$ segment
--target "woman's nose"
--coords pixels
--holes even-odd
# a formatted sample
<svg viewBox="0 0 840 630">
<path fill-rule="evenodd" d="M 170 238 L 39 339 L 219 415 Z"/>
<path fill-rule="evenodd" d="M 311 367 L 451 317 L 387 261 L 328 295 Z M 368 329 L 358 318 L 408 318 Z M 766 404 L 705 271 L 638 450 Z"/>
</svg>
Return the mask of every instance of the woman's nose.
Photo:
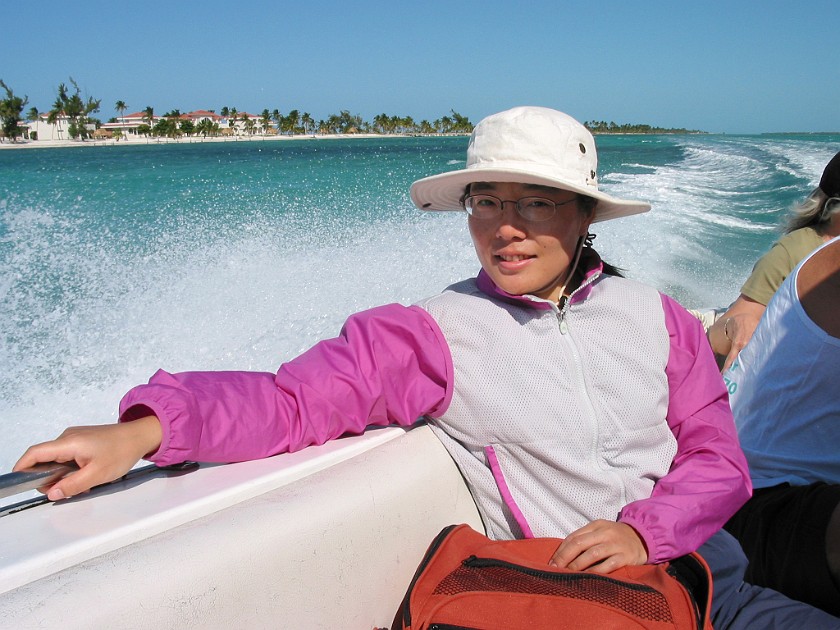
<svg viewBox="0 0 840 630">
<path fill-rule="evenodd" d="M 524 238 L 527 233 L 524 220 L 519 214 L 516 209 L 515 203 L 506 201 L 503 205 L 503 210 L 499 218 L 496 232 L 498 236 L 507 240 L 518 238 Z"/>
</svg>

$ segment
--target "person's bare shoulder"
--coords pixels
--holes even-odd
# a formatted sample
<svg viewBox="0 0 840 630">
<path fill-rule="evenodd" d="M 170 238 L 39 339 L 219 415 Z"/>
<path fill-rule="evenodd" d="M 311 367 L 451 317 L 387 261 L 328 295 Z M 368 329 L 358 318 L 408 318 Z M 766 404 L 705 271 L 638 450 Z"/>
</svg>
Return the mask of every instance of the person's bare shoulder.
<svg viewBox="0 0 840 630">
<path fill-rule="evenodd" d="M 814 323 L 833 337 L 840 338 L 840 319 L 836 316 L 840 307 L 840 240 L 835 240 L 818 251 L 802 266 L 797 277 L 797 291 L 804 310 Z"/>
</svg>

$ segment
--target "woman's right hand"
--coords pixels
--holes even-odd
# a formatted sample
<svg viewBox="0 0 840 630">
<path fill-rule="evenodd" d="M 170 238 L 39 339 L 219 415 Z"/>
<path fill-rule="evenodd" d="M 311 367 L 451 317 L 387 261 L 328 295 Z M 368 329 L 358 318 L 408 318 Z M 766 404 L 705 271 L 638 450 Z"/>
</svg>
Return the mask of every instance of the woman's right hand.
<svg viewBox="0 0 840 630">
<path fill-rule="evenodd" d="M 79 466 L 79 470 L 50 485 L 38 489 L 54 501 L 72 497 L 93 487 L 119 478 L 128 472 L 140 458 L 157 450 L 160 445 L 162 436 L 160 423 L 155 416 L 147 416 L 130 422 L 108 425 L 69 427 L 57 439 L 32 446 L 24 453 L 12 470 L 19 471 L 42 462 L 74 462 Z"/>
<path fill-rule="evenodd" d="M 766 306 L 743 295 L 739 297 L 708 331 L 708 338 L 712 348 L 718 360 L 723 362 L 721 372 L 726 372 L 741 351 L 749 341 L 763 314 Z"/>
<path fill-rule="evenodd" d="M 753 313 L 739 313 L 724 320 L 724 331 L 730 343 L 730 346 L 720 372 L 725 373 L 735 361 L 740 353 L 750 340 L 760 320 L 760 316 Z"/>
</svg>

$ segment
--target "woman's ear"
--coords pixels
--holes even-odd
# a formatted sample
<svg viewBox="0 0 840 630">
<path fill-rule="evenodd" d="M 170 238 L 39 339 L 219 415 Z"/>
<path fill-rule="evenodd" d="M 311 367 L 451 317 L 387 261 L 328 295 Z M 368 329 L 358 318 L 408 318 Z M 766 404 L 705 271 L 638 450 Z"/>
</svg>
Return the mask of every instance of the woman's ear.
<svg viewBox="0 0 840 630">
<path fill-rule="evenodd" d="M 594 198 L 582 195 L 578 195 L 578 208 L 582 216 L 579 232 L 579 236 L 583 238 L 587 236 L 589 228 L 595 216 L 597 202 Z"/>
<path fill-rule="evenodd" d="M 594 218 L 594 208 L 589 214 L 589 215 L 585 217 L 581 223 L 579 231 L 579 237 L 583 238 L 587 237 L 589 233 L 589 228 Z"/>
</svg>

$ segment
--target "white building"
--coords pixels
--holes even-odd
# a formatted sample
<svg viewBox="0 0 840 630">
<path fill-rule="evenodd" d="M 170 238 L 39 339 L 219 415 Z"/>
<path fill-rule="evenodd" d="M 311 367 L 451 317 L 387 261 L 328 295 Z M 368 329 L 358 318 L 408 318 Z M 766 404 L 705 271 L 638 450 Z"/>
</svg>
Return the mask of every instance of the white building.
<svg viewBox="0 0 840 630">
<path fill-rule="evenodd" d="M 24 123 L 20 123 L 19 126 L 28 128 L 28 138 L 46 141 L 67 140 L 71 139 L 68 131 L 70 123 L 70 118 L 63 114 L 56 117 L 55 122 L 52 123 L 48 121 L 50 115 L 47 113 L 40 113 L 36 121 L 29 121 Z M 94 123 L 88 123 L 85 128 L 92 134 L 96 128 Z"/>
<path fill-rule="evenodd" d="M 142 125 L 147 125 L 152 127 L 164 117 L 153 115 L 150 119 L 146 112 L 136 112 L 131 114 L 116 117 L 115 122 L 103 123 L 100 128 L 103 130 L 112 132 L 119 131 L 125 135 L 130 134 L 137 134 L 137 129 Z"/>
</svg>

